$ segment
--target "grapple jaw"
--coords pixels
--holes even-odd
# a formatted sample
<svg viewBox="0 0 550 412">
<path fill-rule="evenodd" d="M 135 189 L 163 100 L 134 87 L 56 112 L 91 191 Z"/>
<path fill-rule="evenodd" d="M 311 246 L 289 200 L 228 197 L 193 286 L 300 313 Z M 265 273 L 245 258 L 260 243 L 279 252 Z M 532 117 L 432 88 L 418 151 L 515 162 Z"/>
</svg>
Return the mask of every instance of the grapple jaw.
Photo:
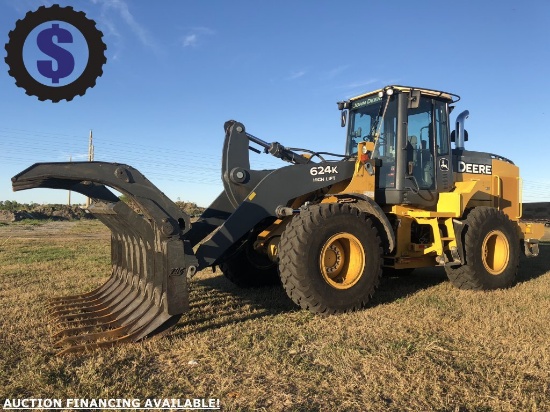
<svg viewBox="0 0 550 412">
<path fill-rule="evenodd" d="M 190 218 L 135 169 L 125 165 L 100 162 L 67 163 L 48 163 L 36 164 L 12 178 L 13 190 L 21 190 L 35 187 L 65 189 L 79 192 L 94 199 L 88 210 L 111 230 L 111 255 L 112 271 L 108 281 L 94 291 L 83 294 L 52 299 L 50 304 L 53 315 L 62 326 L 62 330 L 54 335 L 56 341 L 54 345 L 62 354 L 100 347 L 108 347 L 124 342 L 134 342 L 164 334 L 171 330 L 188 307 L 187 278 L 195 274 L 197 265 L 191 246 L 184 236 L 191 226 Z M 124 194 L 138 207 L 139 212 L 118 199 L 105 185 L 112 187 Z"/>
</svg>

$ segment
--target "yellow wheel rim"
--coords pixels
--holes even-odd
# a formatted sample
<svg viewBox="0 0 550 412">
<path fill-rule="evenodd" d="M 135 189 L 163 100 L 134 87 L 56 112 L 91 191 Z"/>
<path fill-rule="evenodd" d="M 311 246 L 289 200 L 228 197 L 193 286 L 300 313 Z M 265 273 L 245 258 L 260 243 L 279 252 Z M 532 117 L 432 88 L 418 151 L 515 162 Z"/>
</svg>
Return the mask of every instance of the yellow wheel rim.
<svg viewBox="0 0 550 412">
<path fill-rule="evenodd" d="M 493 230 L 486 235 L 482 245 L 482 258 L 485 269 L 492 275 L 500 275 L 507 267 L 509 260 L 509 242 L 505 235 L 500 230 Z"/>
<path fill-rule="evenodd" d="M 347 233 L 339 233 L 330 237 L 323 246 L 320 256 L 320 267 L 323 278 L 329 285 L 337 289 L 348 289 L 355 285 L 360 279 L 364 269 L 366 259 L 364 249 L 360 242 L 354 235 Z"/>
</svg>

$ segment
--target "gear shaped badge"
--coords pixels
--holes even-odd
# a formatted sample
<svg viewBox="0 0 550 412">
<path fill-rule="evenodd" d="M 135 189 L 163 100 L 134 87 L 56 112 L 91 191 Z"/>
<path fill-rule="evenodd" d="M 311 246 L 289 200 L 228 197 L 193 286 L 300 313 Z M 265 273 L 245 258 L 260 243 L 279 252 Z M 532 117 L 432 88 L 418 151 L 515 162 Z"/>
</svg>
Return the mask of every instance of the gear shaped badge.
<svg viewBox="0 0 550 412">
<path fill-rule="evenodd" d="M 103 66 L 107 60 L 104 53 L 107 48 L 102 39 L 103 33 L 97 29 L 94 21 L 87 18 L 84 12 L 77 12 L 71 7 L 61 7 L 57 4 L 50 7 L 42 6 L 33 12 L 29 11 L 23 19 L 17 21 L 15 29 L 9 32 L 9 42 L 4 46 L 7 53 L 5 61 L 9 67 L 8 73 L 14 78 L 17 86 L 25 89 L 26 94 L 37 96 L 40 101 L 49 100 L 57 102 L 64 99 L 70 102 L 76 95 L 83 96 L 87 89 L 95 86 L 97 78 L 103 74 Z M 73 39 L 71 32 L 60 26 L 59 22 L 66 23 L 80 32 L 88 46 L 88 58 L 82 73 L 70 83 L 56 86 L 61 78 L 67 77 L 75 70 L 75 58 L 69 51 L 53 42 L 54 36 L 59 44 L 72 43 Z M 51 22 L 51 26 L 43 30 L 38 34 L 37 43 L 40 50 L 57 60 L 55 68 L 51 60 L 46 61 L 40 60 L 36 62 L 38 71 L 47 78 L 51 79 L 52 86 L 39 81 L 32 75 L 33 71 L 25 65 L 24 52 L 25 43 L 33 30 L 39 26 Z"/>
</svg>

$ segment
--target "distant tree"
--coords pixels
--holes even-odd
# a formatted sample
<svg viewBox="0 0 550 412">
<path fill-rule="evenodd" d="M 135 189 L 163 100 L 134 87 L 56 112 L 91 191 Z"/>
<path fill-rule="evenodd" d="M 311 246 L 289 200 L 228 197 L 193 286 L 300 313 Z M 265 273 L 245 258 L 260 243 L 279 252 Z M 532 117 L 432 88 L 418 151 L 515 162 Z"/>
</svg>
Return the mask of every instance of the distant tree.
<svg viewBox="0 0 550 412">
<path fill-rule="evenodd" d="M 5 201 L 0 201 L 0 210 L 15 211 L 20 210 L 26 208 L 28 208 L 28 205 L 21 204 L 16 201 L 13 201 L 7 200 Z"/>
<path fill-rule="evenodd" d="M 194 202 L 188 202 L 182 201 L 178 199 L 175 203 L 182 211 L 193 217 L 193 216 L 197 216 L 201 215 L 205 208 L 199 206 Z"/>
</svg>

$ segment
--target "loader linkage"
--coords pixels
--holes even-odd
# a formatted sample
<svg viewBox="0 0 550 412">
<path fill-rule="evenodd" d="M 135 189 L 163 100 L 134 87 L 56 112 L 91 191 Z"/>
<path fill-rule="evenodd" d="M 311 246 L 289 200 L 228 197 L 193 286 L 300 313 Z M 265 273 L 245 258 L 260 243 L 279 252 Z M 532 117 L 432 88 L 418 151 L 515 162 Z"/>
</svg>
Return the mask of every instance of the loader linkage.
<svg viewBox="0 0 550 412">
<path fill-rule="evenodd" d="M 196 262 L 190 246 L 183 236 L 190 228 L 190 218 L 136 170 L 125 165 L 98 162 L 84 163 L 55 163 L 35 164 L 12 179 L 14 191 L 35 187 L 65 189 L 79 192 L 95 200 L 88 210 L 111 230 L 111 254 L 112 272 L 108 281 L 92 292 L 73 296 L 52 299 L 50 306 L 53 317 L 57 318 L 63 329 L 53 336 L 57 341 L 54 346 L 60 350 L 60 354 L 100 347 L 109 347 L 121 342 L 138 341 L 152 336 L 165 334 L 177 323 L 183 312 L 188 310 L 187 276 L 192 276 L 196 269 Z M 110 186 L 125 194 L 138 206 L 142 214 L 138 213 L 108 190 L 104 185 Z M 82 181 L 82 176 L 86 176 L 86 181 Z"/>
<path fill-rule="evenodd" d="M 331 168 L 337 171 L 329 183 L 311 177 L 310 169 L 326 163 L 316 163 L 276 143 L 269 144 L 247 133 L 243 124 L 229 120 L 225 125 L 226 136 L 222 161 L 222 179 L 225 189 L 192 227 L 189 216 L 184 213 L 136 169 L 123 164 L 100 162 L 38 163 L 11 178 L 14 191 L 34 188 L 49 188 L 71 190 L 92 198 L 93 202 L 88 210 L 111 230 L 111 250 L 112 272 L 106 283 L 94 291 L 80 295 L 54 299 L 51 304 L 52 313 L 65 328 L 54 336 L 62 353 L 75 352 L 90 348 L 110 346 L 126 341 L 137 341 L 169 331 L 188 308 L 187 279 L 199 270 L 219 264 L 248 238 L 251 229 L 266 221 L 274 221 L 278 209 L 304 193 L 319 191 L 328 185 L 351 178 L 355 163 L 347 161 L 331 162 Z M 250 142 L 258 144 L 271 154 L 295 165 L 273 170 L 251 170 L 248 155 Z M 124 194 L 139 208 L 138 212 L 114 195 L 106 186 L 111 187 Z"/>
</svg>

